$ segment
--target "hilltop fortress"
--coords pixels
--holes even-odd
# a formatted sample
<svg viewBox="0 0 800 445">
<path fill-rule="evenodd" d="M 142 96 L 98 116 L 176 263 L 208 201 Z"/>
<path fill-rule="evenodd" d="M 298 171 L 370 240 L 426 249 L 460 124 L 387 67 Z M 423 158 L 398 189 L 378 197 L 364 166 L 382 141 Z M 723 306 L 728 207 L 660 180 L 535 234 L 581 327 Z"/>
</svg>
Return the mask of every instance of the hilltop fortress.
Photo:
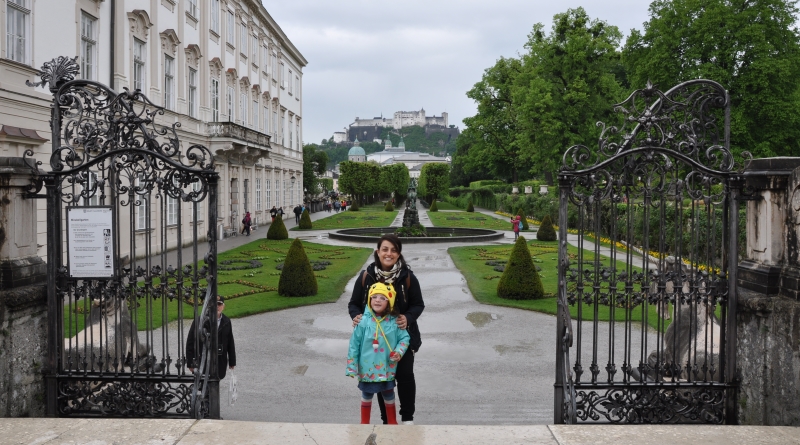
<svg viewBox="0 0 800 445">
<path fill-rule="evenodd" d="M 427 116 L 424 108 L 418 111 L 398 111 L 394 113 L 392 118 L 380 117 L 376 117 L 369 119 L 363 119 L 356 117 L 354 122 L 349 125 L 347 133 L 341 132 L 334 133 L 334 141 L 338 143 L 343 142 L 353 142 L 357 138 L 362 141 L 381 141 L 381 133 L 384 128 L 391 128 L 399 130 L 405 127 L 418 126 L 426 128 L 426 133 L 430 130 L 435 131 L 445 131 L 449 128 L 448 115 L 445 111 L 439 116 Z"/>
</svg>

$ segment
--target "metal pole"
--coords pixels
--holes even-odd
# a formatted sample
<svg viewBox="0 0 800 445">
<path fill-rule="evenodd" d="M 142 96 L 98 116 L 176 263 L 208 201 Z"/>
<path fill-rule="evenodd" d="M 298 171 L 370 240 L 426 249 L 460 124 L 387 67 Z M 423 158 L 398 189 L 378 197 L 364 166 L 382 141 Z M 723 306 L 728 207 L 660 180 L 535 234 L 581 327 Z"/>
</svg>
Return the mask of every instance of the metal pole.
<svg viewBox="0 0 800 445">
<path fill-rule="evenodd" d="M 208 229 L 208 233 L 209 251 L 207 263 L 208 268 L 207 282 L 211 289 L 210 297 L 212 298 L 212 311 L 214 315 L 210 318 L 212 322 L 211 335 L 210 373 L 209 386 L 209 417 L 213 419 L 220 419 L 220 401 L 219 386 L 218 363 L 218 338 L 216 300 L 218 295 L 217 284 L 217 235 L 212 224 L 216 222 L 217 218 L 217 200 L 218 174 L 215 172 L 208 177 L 209 193 L 209 209 L 208 211 L 210 223 Z"/>
<path fill-rule="evenodd" d="M 730 193 L 728 199 L 728 255 L 728 299 L 727 304 L 728 308 L 726 324 L 725 353 L 726 354 L 723 372 L 724 383 L 730 387 L 726 391 L 725 423 L 731 425 L 738 424 L 738 391 L 733 387 L 737 379 L 737 307 L 738 303 L 737 286 L 738 275 L 737 271 L 738 263 L 738 234 L 739 212 L 739 197 L 743 178 L 738 177 L 731 180 Z"/>
<path fill-rule="evenodd" d="M 556 344 L 556 378 L 554 386 L 554 424 L 560 424 L 565 423 L 563 410 L 564 406 L 564 389 L 565 381 L 564 369 L 563 338 L 565 327 L 565 317 L 564 310 L 570 310 L 566 306 L 566 270 L 565 265 L 568 260 L 567 251 L 567 229 L 568 223 L 567 219 L 568 193 L 570 182 L 566 176 L 559 176 L 559 199 L 558 274 L 558 286 Z"/>
</svg>

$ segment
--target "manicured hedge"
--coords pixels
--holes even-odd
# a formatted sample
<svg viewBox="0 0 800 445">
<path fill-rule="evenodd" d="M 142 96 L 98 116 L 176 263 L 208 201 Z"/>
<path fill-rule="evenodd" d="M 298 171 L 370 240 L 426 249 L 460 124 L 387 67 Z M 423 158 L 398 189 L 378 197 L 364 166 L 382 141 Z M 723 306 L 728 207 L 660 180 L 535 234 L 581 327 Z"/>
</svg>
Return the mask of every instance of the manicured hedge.
<svg viewBox="0 0 800 445">
<path fill-rule="evenodd" d="M 557 238 L 555 230 L 549 215 L 545 215 L 538 230 L 537 235 L 537 239 L 541 241 L 555 241 Z"/>
<path fill-rule="evenodd" d="M 299 229 L 312 229 L 312 222 L 307 208 L 306 210 L 304 210 L 301 216 L 299 224 Z"/>
<path fill-rule="evenodd" d="M 541 280 L 532 259 L 524 236 L 519 236 L 514 245 L 508 262 L 497 286 L 497 295 L 501 298 L 517 300 L 526 300 L 539 299 L 544 297 L 544 292 Z"/>
<path fill-rule="evenodd" d="M 283 240 L 288 238 L 288 232 L 283 221 L 282 217 L 277 217 L 271 224 L 268 230 L 266 238 L 272 240 Z"/>
<path fill-rule="evenodd" d="M 300 297 L 316 295 L 318 291 L 318 285 L 311 265 L 300 240 L 295 239 L 288 251 L 280 277 L 278 287 L 278 294 L 282 296 Z"/>
</svg>

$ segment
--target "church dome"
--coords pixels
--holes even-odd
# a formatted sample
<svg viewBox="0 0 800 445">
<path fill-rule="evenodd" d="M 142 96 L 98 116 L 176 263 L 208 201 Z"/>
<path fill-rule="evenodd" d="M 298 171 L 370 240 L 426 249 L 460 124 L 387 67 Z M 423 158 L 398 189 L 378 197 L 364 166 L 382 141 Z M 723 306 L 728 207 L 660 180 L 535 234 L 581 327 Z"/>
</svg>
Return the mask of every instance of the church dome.
<svg viewBox="0 0 800 445">
<path fill-rule="evenodd" d="M 356 138 L 354 142 L 354 146 L 349 150 L 348 155 L 349 156 L 366 156 L 366 154 L 363 148 L 359 146 L 359 142 L 357 138 Z"/>
</svg>

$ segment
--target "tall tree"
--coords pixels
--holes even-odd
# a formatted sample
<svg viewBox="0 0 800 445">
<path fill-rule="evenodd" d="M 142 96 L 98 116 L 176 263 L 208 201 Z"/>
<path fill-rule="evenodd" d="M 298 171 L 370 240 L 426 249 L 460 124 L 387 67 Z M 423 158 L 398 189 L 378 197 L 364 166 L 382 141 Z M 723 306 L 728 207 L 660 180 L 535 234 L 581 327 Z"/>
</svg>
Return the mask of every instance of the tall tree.
<svg viewBox="0 0 800 445">
<path fill-rule="evenodd" d="M 513 58 L 500 58 L 493 67 L 486 69 L 480 81 L 466 94 L 477 103 L 477 115 L 463 119 L 467 127 L 464 133 L 470 132 L 473 143 L 470 148 L 469 157 L 463 165 L 464 170 L 468 171 L 481 165 L 487 166 L 494 176 L 517 182 L 519 172 L 530 168 L 523 154 L 518 133 L 520 128 L 517 109 L 512 92 L 515 81 L 521 70 L 521 61 Z"/>
<path fill-rule="evenodd" d="M 307 194 L 311 195 L 315 195 L 320 192 L 319 177 L 325 174 L 328 162 L 328 155 L 323 151 L 317 150 L 318 146 L 315 144 L 307 144 L 303 146 L 303 186 Z"/>
<path fill-rule="evenodd" d="M 522 66 L 516 80 L 512 97 L 519 114 L 520 130 L 517 134 L 517 144 L 525 149 L 524 155 L 530 159 L 534 173 L 556 170 L 559 166 L 563 151 L 575 144 L 591 145 L 599 136 L 599 130 L 595 124 L 610 114 L 613 104 L 622 99 L 623 94 L 616 73 L 620 73 L 620 56 L 619 47 L 622 36 L 618 28 L 600 20 L 590 18 L 584 9 L 579 7 L 554 16 L 551 32 L 546 34 L 542 23 L 534 25 L 525 46 L 528 51 L 522 57 Z"/>
<path fill-rule="evenodd" d="M 795 0 L 657 0 L 650 4 L 650 17 L 642 32 L 634 30 L 627 40 L 623 58 L 633 87 L 642 87 L 649 80 L 664 90 L 684 81 L 699 78 L 707 78 L 718 82 L 728 89 L 732 103 L 731 120 L 731 144 L 734 152 L 750 151 L 756 156 L 800 156 L 800 92 L 797 80 L 800 76 L 800 38 L 797 28 L 798 9 Z"/>
<path fill-rule="evenodd" d="M 425 196 L 428 201 L 431 202 L 442 194 L 448 191 L 450 184 L 450 166 L 445 163 L 428 163 L 422 166 L 418 187 L 420 196 Z"/>
</svg>

